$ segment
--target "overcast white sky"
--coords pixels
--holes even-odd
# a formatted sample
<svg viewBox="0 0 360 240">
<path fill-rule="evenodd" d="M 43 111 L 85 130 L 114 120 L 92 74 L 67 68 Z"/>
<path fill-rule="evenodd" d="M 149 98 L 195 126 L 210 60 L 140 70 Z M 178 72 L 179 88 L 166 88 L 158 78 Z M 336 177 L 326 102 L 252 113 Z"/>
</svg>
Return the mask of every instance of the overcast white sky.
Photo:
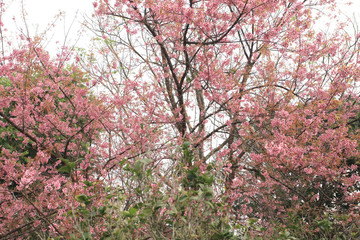
<svg viewBox="0 0 360 240">
<path fill-rule="evenodd" d="M 96 0 L 4 0 L 7 10 L 4 18 L 5 28 L 8 28 L 8 33 L 15 35 L 19 32 L 17 28 L 25 26 L 22 17 L 22 10 L 21 6 L 23 2 L 27 15 L 26 20 L 31 37 L 32 36 L 43 33 L 47 28 L 48 24 L 52 22 L 54 18 L 59 12 L 63 12 L 65 16 L 61 21 L 56 22 L 56 27 L 51 31 L 46 34 L 49 39 L 52 35 L 52 40 L 48 43 L 47 50 L 56 54 L 56 46 L 61 46 L 64 41 L 66 35 L 68 35 L 67 44 L 74 45 L 80 36 L 80 40 L 77 42 L 77 46 L 82 47 L 86 47 L 89 42 L 89 38 L 78 32 L 81 28 L 80 22 L 83 21 L 85 15 L 91 16 L 93 9 L 92 2 Z M 360 22 L 360 15 L 359 11 L 360 7 L 360 0 L 352 0 L 354 4 L 350 7 L 345 4 L 351 0 L 339 0 L 339 6 L 345 15 L 352 17 L 355 15 L 357 22 Z M 16 26 L 11 18 L 15 17 L 17 24 Z M 74 23 L 71 27 L 71 25 L 74 20 Z M 55 44 L 58 40 L 58 45 Z"/>
<path fill-rule="evenodd" d="M 62 46 L 67 35 L 66 43 L 72 45 L 76 43 L 81 47 L 86 47 L 90 38 L 78 32 L 82 29 L 81 23 L 84 19 L 85 14 L 90 17 L 92 15 L 93 9 L 92 0 L 12 0 L 5 0 L 5 7 L 6 11 L 3 20 L 5 26 L 8 30 L 7 35 L 17 36 L 21 27 L 25 32 L 24 21 L 22 17 L 22 3 L 26 12 L 26 21 L 30 35 L 31 36 L 39 35 L 47 31 L 45 35 L 49 38 L 47 48 L 51 52 L 56 53 L 57 46 Z M 62 11 L 63 16 L 56 21 L 55 26 L 48 31 L 49 26 Z"/>
</svg>

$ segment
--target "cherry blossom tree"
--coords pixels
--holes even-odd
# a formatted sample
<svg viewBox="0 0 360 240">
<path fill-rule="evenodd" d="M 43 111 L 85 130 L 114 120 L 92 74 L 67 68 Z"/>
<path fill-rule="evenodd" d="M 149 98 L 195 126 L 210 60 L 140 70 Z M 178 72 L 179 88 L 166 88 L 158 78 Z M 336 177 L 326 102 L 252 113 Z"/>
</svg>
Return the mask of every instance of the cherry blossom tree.
<svg viewBox="0 0 360 240">
<path fill-rule="evenodd" d="M 1 237 L 21 238 L 33 234 L 70 239 L 193 239 L 282 238 L 316 239 L 338 237 L 353 238 L 359 235 L 359 103 L 359 35 L 346 32 L 346 23 L 339 23 L 335 31 L 325 32 L 316 28 L 317 20 L 327 12 L 334 13 L 337 5 L 334 0 L 205 0 L 99 0 L 94 2 L 95 14 L 87 24 L 96 36 L 93 49 L 77 51 L 74 64 L 67 63 L 73 52 L 65 51 L 53 60 L 34 39 L 28 39 L 24 46 L 1 58 L 0 75 L 0 113 L 1 119 L 0 185 Z"/>
<path fill-rule="evenodd" d="M 211 1 L 144 1 L 117 0 L 113 1 L 96 1 L 94 5 L 97 14 L 90 27 L 103 43 L 99 48 L 102 59 L 98 64 L 87 65 L 88 71 L 98 78 L 104 89 L 118 107 L 116 120 L 109 134 L 109 156 L 104 167 L 113 170 L 118 177 L 123 171 L 119 164 L 124 158 L 131 163 L 140 158 L 150 158 L 152 169 L 156 176 L 152 184 L 163 189 L 199 190 L 198 184 L 178 184 L 177 177 L 187 180 L 209 174 L 215 179 L 212 185 L 216 200 L 226 205 L 233 225 L 245 226 L 250 221 L 264 231 L 251 234 L 275 234 L 274 227 L 282 229 L 293 221 L 288 215 L 294 216 L 303 230 L 303 237 L 317 237 L 355 229 L 359 222 L 358 166 L 348 161 L 358 157 L 358 130 L 352 131 L 351 124 L 358 121 L 358 67 L 359 35 L 347 33 L 345 29 L 346 24 L 340 23 L 334 32 L 317 31 L 314 24 L 327 10 L 336 11 L 336 1 L 271 1 Z M 320 221 L 330 221 L 334 227 L 327 232 L 320 228 Z M 129 202 L 135 204 L 144 201 L 128 194 Z M 188 150 L 192 153 L 191 157 L 184 153 Z"/>
</svg>

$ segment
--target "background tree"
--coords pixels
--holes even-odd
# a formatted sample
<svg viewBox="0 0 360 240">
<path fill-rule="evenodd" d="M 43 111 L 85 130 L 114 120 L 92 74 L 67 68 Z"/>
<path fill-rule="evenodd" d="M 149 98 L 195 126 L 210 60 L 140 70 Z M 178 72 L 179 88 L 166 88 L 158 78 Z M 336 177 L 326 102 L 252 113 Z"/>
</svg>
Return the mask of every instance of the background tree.
<svg viewBox="0 0 360 240">
<path fill-rule="evenodd" d="M 30 233 L 34 237 L 45 237 L 52 232 L 64 236 L 71 227 L 72 223 L 65 220 L 63 214 L 77 206 L 75 196 L 86 192 L 84 181 L 90 181 L 93 177 L 95 156 L 91 149 L 92 142 L 98 138 L 100 127 L 99 120 L 107 114 L 101 103 L 88 89 L 89 85 L 86 75 L 73 65 L 66 65 L 70 53 L 66 51 L 56 59 L 52 60 L 46 52 L 41 49 L 40 44 L 31 40 L 20 49 L 1 59 L 2 64 L 0 68 L 1 75 L 0 96 L 1 108 L 0 113 L 1 119 L 0 164 L 0 210 L 2 218 L 0 226 L 1 238 L 15 238 Z"/>
</svg>

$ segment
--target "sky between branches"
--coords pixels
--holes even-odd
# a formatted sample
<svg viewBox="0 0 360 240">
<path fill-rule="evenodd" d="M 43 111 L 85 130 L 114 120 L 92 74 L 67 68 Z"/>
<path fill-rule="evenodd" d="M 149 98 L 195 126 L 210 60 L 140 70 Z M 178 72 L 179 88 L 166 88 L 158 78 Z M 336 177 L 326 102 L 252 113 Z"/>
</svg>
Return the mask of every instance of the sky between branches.
<svg viewBox="0 0 360 240">
<path fill-rule="evenodd" d="M 82 23 L 86 17 L 91 17 L 93 10 L 92 0 L 8 0 L 4 0 L 6 12 L 3 17 L 3 21 L 8 34 L 16 39 L 20 29 L 25 32 L 29 30 L 29 35 L 32 36 L 44 34 L 46 39 L 45 44 L 45 48 L 52 54 L 58 53 L 58 48 L 64 45 L 71 46 L 75 45 L 78 47 L 87 48 L 90 43 L 91 38 L 90 34 L 85 32 Z M 360 0 L 337 0 L 339 9 L 341 10 L 342 19 L 348 17 L 352 19 L 360 26 L 360 14 L 357 9 L 360 9 Z M 324 29 L 322 25 L 328 20 L 325 20 L 319 23 L 320 28 Z M 55 26 L 48 28 L 54 22 Z M 346 4 L 351 1 L 352 5 Z M 57 18 L 60 13 L 61 17 Z"/>
</svg>

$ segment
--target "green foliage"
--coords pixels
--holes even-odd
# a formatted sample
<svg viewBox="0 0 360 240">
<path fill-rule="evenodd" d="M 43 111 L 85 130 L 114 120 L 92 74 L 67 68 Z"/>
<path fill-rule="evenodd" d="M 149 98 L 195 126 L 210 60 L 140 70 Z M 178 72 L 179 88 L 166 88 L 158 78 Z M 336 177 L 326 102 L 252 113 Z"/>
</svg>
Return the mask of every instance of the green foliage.
<svg viewBox="0 0 360 240">
<path fill-rule="evenodd" d="M 358 223 L 348 221 L 348 216 L 324 213 L 316 217 L 310 224 L 305 222 L 301 215 L 294 213 L 288 213 L 288 218 L 284 220 L 279 220 L 268 227 L 272 228 L 272 235 L 267 237 L 266 239 L 296 240 L 305 239 L 310 239 L 325 240 L 332 239 L 336 240 L 357 239 L 360 237 L 360 232 L 357 226 Z M 257 219 L 249 219 L 247 226 L 237 226 L 243 234 L 241 239 L 264 239 L 263 234 L 267 229 L 259 227 Z"/>
<path fill-rule="evenodd" d="M 193 166 L 189 168 L 184 167 L 179 170 L 181 189 L 174 193 L 172 189 L 160 182 L 150 159 L 139 159 L 132 163 L 125 159 L 120 164 L 129 177 L 129 186 L 122 186 L 105 189 L 107 201 L 105 205 L 100 208 L 91 208 L 92 198 L 85 195 L 76 196 L 77 201 L 81 203 L 78 209 L 72 212 L 72 216 L 79 220 L 74 220 L 74 222 L 80 221 L 79 232 L 86 232 L 86 239 L 95 238 L 94 234 L 89 234 L 90 225 L 94 223 L 91 219 L 97 218 L 106 221 L 107 230 L 102 234 L 101 239 L 145 239 L 149 237 L 155 239 L 236 239 L 233 228 L 230 224 L 227 207 L 223 199 L 218 199 L 213 191 L 214 177 L 210 171 L 201 172 L 198 167 Z M 184 159 L 193 161 L 194 157 L 190 149 L 184 149 Z M 132 196 L 127 195 L 121 190 L 126 187 L 133 188 Z M 88 187 L 92 187 L 93 183 L 87 181 L 83 183 Z"/>
<path fill-rule="evenodd" d="M 61 161 L 65 164 L 57 170 L 59 171 L 57 172 L 61 172 L 69 174 L 75 169 L 76 165 L 76 163 L 74 162 L 70 162 L 69 160 L 65 159 L 62 158 Z"/>
</svg>

